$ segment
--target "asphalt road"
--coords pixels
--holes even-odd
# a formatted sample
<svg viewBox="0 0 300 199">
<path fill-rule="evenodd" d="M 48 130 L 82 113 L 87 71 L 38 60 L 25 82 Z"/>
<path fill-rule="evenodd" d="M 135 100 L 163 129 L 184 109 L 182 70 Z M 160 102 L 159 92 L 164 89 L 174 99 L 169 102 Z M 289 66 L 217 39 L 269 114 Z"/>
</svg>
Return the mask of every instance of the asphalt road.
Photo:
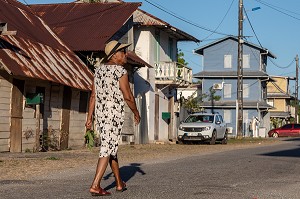
<svg viewBox="0 0 300 199">
<path fill-rule="evenodd" d="M 101 186 L 112 192 L 111 198 L 154 199 L 177 198 L 230 199 L 295 199 L 300 198 L 300 139 L 286 139 L 282 144 L 278 144 L 245 149 L 241 149 L 210 154 L 194 156 L 168 161 L 168 160 L 156 162 L 136 162 L 129 165 L 122 165 L 121 170 L 124 179 L 127 183 L 128 190 L 122 193 L 118 193 L 114 190 L 113 177 L 108 169 Z M 72 169 L 26 181 L 0 181 L 0 199 L 12 198 L 16 199 L 20 198 L 37 198 L 41 199 L 64 198 L 72 199 L 79 198 L 94 198 L 89 194 L 88 190 L 94 174 L 94 168 L 86 168 L 72 170 Z"/>
</svg>

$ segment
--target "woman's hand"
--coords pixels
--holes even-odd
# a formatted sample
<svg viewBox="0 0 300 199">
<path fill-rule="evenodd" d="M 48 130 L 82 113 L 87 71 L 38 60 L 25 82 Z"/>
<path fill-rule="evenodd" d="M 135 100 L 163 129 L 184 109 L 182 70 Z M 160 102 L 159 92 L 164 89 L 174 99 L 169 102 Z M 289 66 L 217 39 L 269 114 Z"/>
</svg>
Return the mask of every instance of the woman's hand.
<svg viewBox="0 0 300 199">
<path fill-rule="evenodd" d="M 86 123 L 85 124 L 87 130 L 93 129 L 92 128 L 92 120 L 91 119 L 87 119 Z"/>
<path fill-rule="evenodd" d="M 137 113 L 134 114 L 135 123 L 137 126 L 140 122 L 140 118 L 141 119 L 139 114 L 137 110 Z"/>
</svg>

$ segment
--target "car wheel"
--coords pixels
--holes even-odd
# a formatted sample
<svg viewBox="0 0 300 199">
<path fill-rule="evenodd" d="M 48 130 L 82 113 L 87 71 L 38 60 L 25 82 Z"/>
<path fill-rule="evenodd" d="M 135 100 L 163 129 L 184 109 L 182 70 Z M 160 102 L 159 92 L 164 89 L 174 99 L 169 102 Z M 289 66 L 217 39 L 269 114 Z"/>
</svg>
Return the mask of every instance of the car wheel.
<svg viewBox="0 0 300 199">
<path fill-rule="evenodd" d="M 272 134 L 273 139 L 274 138 L 278 138 L 278 132 L 277 134 L 276 132 Z"/>
<path fill-rule="evenodd" d="M 227 144 L 228 138 L 228 133 L 226 129 L 224 136 L 224 137 L 221 142 L 221 144 Z"/>
<path fill-rule="evenodd" d="M 214 130 L 212 134 L 212 135 L 211 139 L 209 143 L 210 145 L 214 145 L 216 141 L 216 131 Z"/>
</svg>

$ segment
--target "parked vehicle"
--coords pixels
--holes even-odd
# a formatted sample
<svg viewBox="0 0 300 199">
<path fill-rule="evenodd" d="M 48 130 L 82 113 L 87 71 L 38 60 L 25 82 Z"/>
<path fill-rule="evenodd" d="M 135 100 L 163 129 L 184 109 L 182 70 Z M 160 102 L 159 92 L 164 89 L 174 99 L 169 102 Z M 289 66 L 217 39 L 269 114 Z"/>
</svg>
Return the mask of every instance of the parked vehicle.
<svg viewBox="0 0 300 199">
<path fill-rule="evenodd" d="M 207 141 L 212 145 L 216 143 L 216 141 L 221 141 L 222 144 L 227 144 L 227 140 L 228 138 L 227 133 L 226 124 L 223 120 L 223 117 L 219 114 L 199 113 L 195 113 L 190 115 L 179 125 L 178 132 L 178 142 L 181 143 L 185 143 L 188 141 L 192 142 L 197 141 Z"/>
<path fill-rule="evenodd" d="M 268 136 L 271 137 L 277 138 L 278 137 L 296 137 L 300 136 L 300 124 L 287 124 L 279 128 L 273 129 L 268 132 Z"/>
</svg>

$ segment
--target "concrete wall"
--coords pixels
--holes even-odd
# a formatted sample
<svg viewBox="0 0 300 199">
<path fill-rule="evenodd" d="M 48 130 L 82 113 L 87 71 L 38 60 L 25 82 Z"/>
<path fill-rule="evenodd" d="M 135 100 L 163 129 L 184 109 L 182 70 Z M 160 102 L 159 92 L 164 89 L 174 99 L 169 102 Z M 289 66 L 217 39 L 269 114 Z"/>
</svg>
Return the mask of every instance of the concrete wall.
<svg viewBox="0 0 300 199">
<path fill-rule="evenodd" d="M 154 126 L 155 120 L 155 94 L 159 94 L 159 135 L 158 137 L 159 141 L 168 141 L 168 125 L 165 121 L 161 119 L 162 112 L 168 112 L 168 107 L 169 103 L 167 95 L 161 92 L 156 91 L 155 78 L 155 68 L 148 68 L 144 67 L 144 68 L 139 69 L 135 75 L 135 89 L 134 93 L 136 97 L 139 94 L 145 94 L 146 102 L 147 118 L 147 122 L 148 138 L 150 143 L 155 142 L 155 130 Z M 134 31 L 135 45 L 135 50 L 136 54 L 140 56 L 146 62 L 153 66 L 158 62 L 163 61 L 174 61 L 169 55 L 169 35 L 163 31 L 159 31 L 160 37 L 158 41 L 155 35 L 156 29 L 152 26 L 147 27 L 141 26 L 143 27 L 135 27 Z M 172 57 L 176 59 L 177 49 L 177 41 L 173 38 L 173 53 Z"/>
</svg>

